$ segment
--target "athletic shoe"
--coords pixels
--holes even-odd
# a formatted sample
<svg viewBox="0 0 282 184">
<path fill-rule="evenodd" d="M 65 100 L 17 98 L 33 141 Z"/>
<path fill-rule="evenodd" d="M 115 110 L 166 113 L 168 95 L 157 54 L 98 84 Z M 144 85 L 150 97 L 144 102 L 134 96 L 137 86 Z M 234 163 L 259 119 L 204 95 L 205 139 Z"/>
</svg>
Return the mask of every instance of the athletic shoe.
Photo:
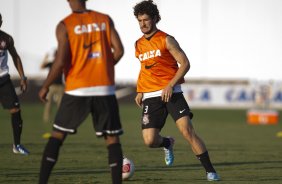
<svg viewBox="0 0 282 184">
<path fill-rule="evenodd" d="M 28 155 L 29 153 L 29 152 L 24 146 L 19 144 L 20 145 L 13 145 L 13 151 L 15 154 L 19 154 Z"/>
<path fill-rule="evenodd" d="M 218 174 L 213 172 L 209 172 L 208 174 L 207 172 L 207 180 L 210 181 L 219 181 L 220 179 L 219 175 Z"/>
<path fill-rule="evenodd" d="M 174 159 L 173 148 L 175 140 L 171 137 L 166 137 L 169 138 L 170 142 L 170 144 L 169 148 L 164 148 L 165 156 L 165 162 L 167 166 L 171 166 L 173 163 Z"/>
</svg>

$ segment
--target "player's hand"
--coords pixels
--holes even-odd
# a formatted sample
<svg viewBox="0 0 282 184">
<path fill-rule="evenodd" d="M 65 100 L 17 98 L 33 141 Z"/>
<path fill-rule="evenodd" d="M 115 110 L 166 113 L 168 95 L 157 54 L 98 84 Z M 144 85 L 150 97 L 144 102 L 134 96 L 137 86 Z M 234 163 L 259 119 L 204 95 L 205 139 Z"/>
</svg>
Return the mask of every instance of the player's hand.
<svg viewBox="0 0 282 184">
<path fill-rule="evenodd" d="M 21 89 L 21 90 L 23 93 L 26 92 L 27 88 L 27 80 L 25 79 L 21 79 L 20 83 Z"/>
<path fill-rule="evenodd" d="M 163 89 L 161 97 L 162 99 L 162 101 L 167 102 L 169 101 L 173 93 L 173 87 L 169 85 L 168 85 Z"/>
<path fill-rule="evenodd" d="M 135 96 L 135 101 L 137 105 L 141 108 L 142 108 L 142 103 L 143 93 L 137 93 L 136 98 Z"/>
<path fill-rule="evenodd" d="M 46 97 L 48 92 L 49 92 L 49 89 L 45 87 L 42 87 L 39 92 L 38 95 L 40 100 L 45 103 L 46 101 L 47 103 L 47 101 Z"/>
</svg>

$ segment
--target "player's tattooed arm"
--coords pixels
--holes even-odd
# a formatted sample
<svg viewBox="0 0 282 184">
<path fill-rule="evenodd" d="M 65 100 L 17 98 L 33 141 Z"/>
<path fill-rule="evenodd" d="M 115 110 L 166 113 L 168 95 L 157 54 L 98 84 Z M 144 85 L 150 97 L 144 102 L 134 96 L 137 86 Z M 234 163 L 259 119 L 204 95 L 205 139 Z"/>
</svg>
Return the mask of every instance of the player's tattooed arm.
<svg viewBox="0 0 282 184">
<path fill-rule="evenodd" d="M 181 48 L 177 41 L 171 36 L 167 36 L 166 40 L 167 48 L 174 58 L 178 63 L 180 65 L 178 70 L 174 77 L 170 82 L 169 84 L 172 88 L 182 77 L 184 77 L 187 72 L 189 71 L 190 67 L 190 63 L 188 58 L 185 53 Z"/>
<path fill-rule="evenodd" d="M 184 76 L 188 71 L 190 67 L 190 64 L 188 58 L 184 52 L 181 48 L 177 41 L 171 36 L 167 36 L 166 41 L 167 48 L 171 54 L 178 63 L 180 65 L 178 70 L 175 75 L 165 88 L 163 89 L 161 97 L 164 102 L 168 102 L 170 99 L 173 93 L 173 87 L 177 84 L 179 80 L 183 78 Z"/>
</svg>

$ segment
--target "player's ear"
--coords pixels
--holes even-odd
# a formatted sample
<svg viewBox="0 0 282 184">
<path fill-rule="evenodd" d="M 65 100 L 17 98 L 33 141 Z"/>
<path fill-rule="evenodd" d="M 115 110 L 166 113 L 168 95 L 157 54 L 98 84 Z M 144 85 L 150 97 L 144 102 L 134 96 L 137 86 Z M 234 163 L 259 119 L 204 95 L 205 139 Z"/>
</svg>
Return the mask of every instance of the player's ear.
<svg viewBox="0 0 282 184">
<path fill-rule="evenodd" d="M 154 16 L 153 19 L 153 20 L 156 25 L 157 21 L 157 16 Z"/>
</svg>

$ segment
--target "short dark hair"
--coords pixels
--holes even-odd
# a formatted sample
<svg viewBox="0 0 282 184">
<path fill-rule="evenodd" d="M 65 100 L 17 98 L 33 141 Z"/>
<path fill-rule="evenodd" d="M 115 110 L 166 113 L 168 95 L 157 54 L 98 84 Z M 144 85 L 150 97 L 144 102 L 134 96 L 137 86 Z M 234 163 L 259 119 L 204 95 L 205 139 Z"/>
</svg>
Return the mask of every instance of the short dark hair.
<svg viewBox="0 0 282 184">
<path fill-rule="evenodd" d="M 137 19 L 138 15 L 142 15 L 145 14 L 149 15 L 152 19 L 156 17 L 157 18 L 156 22 L 158 23 L 161 19 L 157 5 L 152 1 L 154 0 L 145 0 L 135 5 L 133 9 L 134 9 L 134 14 Z"/>
</svg>

